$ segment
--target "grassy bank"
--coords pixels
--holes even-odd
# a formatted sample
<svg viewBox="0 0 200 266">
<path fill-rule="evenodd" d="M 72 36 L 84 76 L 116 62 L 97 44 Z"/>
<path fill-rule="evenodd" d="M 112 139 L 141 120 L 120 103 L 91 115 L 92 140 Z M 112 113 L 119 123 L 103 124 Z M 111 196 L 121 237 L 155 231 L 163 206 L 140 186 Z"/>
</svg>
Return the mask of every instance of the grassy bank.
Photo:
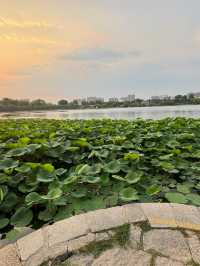
<svg viewBox="0 0 200 266">
<path fill-rule="evenodd" d="M 200 205 L 200 198 L 199 194 L 200 188 L 200 120 L 180 118 L 155 121 L 149 120 L 122 121 L 106 120 L 72 121 L 42 120 L 8 120 L 0 121 L 0 233 L 8 233 L 7 238 L 12 237 L 14 227 L 32 226 L 37 229 L 45 223 L 53 222 L 82 212 L 119 205 L 129 202 L 174 202 L 187 204 Z"/>
</svg>

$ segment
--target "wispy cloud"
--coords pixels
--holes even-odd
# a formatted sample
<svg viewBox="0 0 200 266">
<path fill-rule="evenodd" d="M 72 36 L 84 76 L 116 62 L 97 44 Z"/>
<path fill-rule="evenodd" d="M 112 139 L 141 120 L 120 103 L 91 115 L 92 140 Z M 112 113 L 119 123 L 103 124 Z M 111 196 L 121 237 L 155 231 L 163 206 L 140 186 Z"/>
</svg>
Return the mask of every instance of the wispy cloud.
<svg viewBox="0 0 200 266">
<path fill-rule="evenodd" d="M 141 55 L 141 52 L 137 50 L 127 52 L 119 51 L 113 49 L 105 48 L 82 48 L 75 51 L 67 53 L 59 57 L 61 60 L 82 61 L 112 61 L 124 59 L 128 58 L 137 57 Z"/>
<path fill-rule="evenodd" d="M 43 29 L 55 29 L 61 27 L 58 25 L 52 24 L 45 21 L 38 21 L 24 20 L 20 20 L 12 19 L 8 18 L 0 17 L 0 28 L 3 28 L 7 27 L 11 28 L 26 29 L 34 28 Z"/>
<path fill-rule="evenodd" d="M 0 40 L 16 42 L 24 43 L 41 44 L 46 44 L 53 45 L 58 43 L 58 42 L 52 39 L 41 37 L 30 37 L 22 36 L 19 34 L 13 33 L 10 33 L 6 34 L 0 34 Z"/>
</svg>

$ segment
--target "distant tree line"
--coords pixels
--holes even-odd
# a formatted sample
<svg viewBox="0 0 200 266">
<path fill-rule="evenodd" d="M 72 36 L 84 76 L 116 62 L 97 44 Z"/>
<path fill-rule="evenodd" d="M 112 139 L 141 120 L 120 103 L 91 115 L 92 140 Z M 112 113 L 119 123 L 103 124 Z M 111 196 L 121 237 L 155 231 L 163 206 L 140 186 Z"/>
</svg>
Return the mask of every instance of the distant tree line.
<svg viewBox="0 0 200 266">
<path fill-rule="evenodd" d="M 131 102 L 118 102 L 114 101 L 114 102 L 110 101 L 106 102 L 99 101 L 93 102 L 88 102 L 83 100 L 81 103 L 77 100 L 70 101 L 70 102 L 65 99 L 60 100 L 55 104 L 44 101 L 46 100 L 39 99 L 31 101 L 29 100 L 20 100 L 16 99 L 4 98 L 0 101 L 0 112 L 24 111 L 49 110 L 56 110 L 60 109 L 64 110 L 69 109 L 76 109 L 99 108 L 104 108 L 127 107 L 133 107 L 156 106 L 178 105 L 191 104 L 200 104 L 200 97 L 198 98 L 192 94 L 187 95 L 177 95 L 173 98 L 169 97 L 162 99 L 156 98 L 158 99 L 151 99 L 145 100 L 137 98 Z"/>
</svg>

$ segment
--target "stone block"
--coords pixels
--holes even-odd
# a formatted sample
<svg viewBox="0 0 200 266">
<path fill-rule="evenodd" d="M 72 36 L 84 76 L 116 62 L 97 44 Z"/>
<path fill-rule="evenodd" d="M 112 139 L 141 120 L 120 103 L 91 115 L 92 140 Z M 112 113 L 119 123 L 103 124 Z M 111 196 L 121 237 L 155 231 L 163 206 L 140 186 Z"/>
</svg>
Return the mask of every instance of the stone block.
<svg viewBox="0 0 200 266">
<path fill-rule="evenodd" d="M 107 209 L 104 209 L 98 210 L 94 212 L 90 212 L 86 214 L 87 216 L 87 222 L 89 227 L 92 232 L 97 232 L 114 228 L 118 227 L 128 222 L 127 221 L 125 214 L 124 208 L 121 206 L 118 207 L 115 207 Z"/>
<path fill-rule="evenodd" d="M 101 233 L 96 233 L 95 236 L 95 240 L 96 242 L 109 240 L 111 237 L 108 232 L 99 232 Z"/>
<path fill-rule="evenodd" d="M 57 244 L 62 243 L 81 236 L 86 235 L 89 231 L 89 229 L 85 218 L 87 214 L 80 214 L 82 215 L 75 216 L 62 221 L 60 221 L 54 224 L 47 227 L 46 229 L 48 233 L 49 244 L 49 248 Z"/>
<path fill-rule="evenodd" d="M 114 248 L 108 250 L 104 252 L 96 259 L 93 261 L 92 266 L 140 266 L 150 266 L 151 264 L 151 255 L 146 253 L 143 251 L 134 251 L 131 249 Z"/>
<path fill-rule="evenodd" d="M 128 204 L 123 206 L 125 212 L 126 220 L 127 218 L 127 223 L 134 223 L 143 222 L 147 220 L 147 218 L 144 213 L 141 207 L 141 204 Z"/>
<path fill-rule="evenodd" d="M 151 226 L 151 227 L 164 228 L 173 227 L 177 227 L 177 226 L 174 215 L 173 214 L 172 206 L 170 204 L 166 203 L 142 203 L 141 206 Z"/>
<path fill-rule="evenodd" d="M 73 252 L 78 250 L 86 246 L 92 242 L 95 241 L 95 234 L 91 233 L 88 234 L 88 235 L 80 237 L 81 238 L 74 239 L 69 241 L 67 245 L 68 245 L 68 250 L 69 252 Z"/>
<path fill-rule="evenodd" d="M 15 244 L 11 244 L 6 246 L 1 249 L 0 250 L 0 266 L 20 266 L 22 265 L 19 258 L 17 253 L 17 249 Z"/>
<path fill-rule="evenodd" d="M 44 244 L 44 237 L 41 229 L 32 233 L 25 236 L 26 237 L 21 238 L 17 241 L 17 245 L 22 261 L 25 261 L 34 254 L 42 248 Z"/>
<path fill-rule="evenodd" d="M 193 260 L 195 263 L 200 265 L 200 239 L 194 232 L 190 232 L 186 231 L 186 232 L 188 235 L 188 236 L 187 240 L 189 245 Z"/>
<path fill-rule="evenodd" d="M 200 214 L 198 211 L 197 207 L 193 206 L 186 205 L 180 204 L 171 204 L 173 210 L 173 214 L 175 218 L 176 222 L 176 224 L 179 226 L 177 227 L 194 230 L 199 230 L 200 232 Z"/>
<path fill-rule="evenodd" d="M 141 238 L 142 231 L 140 227 L 139 226 L 131 225 L 130 228 L 130 238 L 129 238 L 131 246 L 136 249 L 140 246 Z"/>
<path fill-rule="evenodd" d="M 157 257 L 155 260 L 155 266 L 182 266 L 186 265 L 181 262 L 175 261 L 168 258 L 162 257 Z"/>
<path fill-rule="evenodd" d="M 153 251 L 161 254 L 164 256 L 168 257 L 173 260 L 182 261 L 180 262 L 188 263 L 192 259 L 190 251 L 186 241 L 184 237 L 181 232 L 176 230 L 162 229 L 154 229 L 144 233 L 143 241 L 144 249 L 145 251 L 149 251 L 153 250 Z"/>
</svg>

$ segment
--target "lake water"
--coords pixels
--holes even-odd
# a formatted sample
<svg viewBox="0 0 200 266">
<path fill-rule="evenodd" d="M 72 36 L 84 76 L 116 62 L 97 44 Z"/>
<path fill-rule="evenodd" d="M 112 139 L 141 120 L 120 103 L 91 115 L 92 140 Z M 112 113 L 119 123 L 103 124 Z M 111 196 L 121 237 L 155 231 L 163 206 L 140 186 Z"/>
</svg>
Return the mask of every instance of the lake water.
<svg viewBox="0 0 200 266">
<path fill-rule="evenodd" d="M 180 106 L 171 106 L 149 107 L 144 107 L 122 108 L 100 109 L 71 110 L 64 110 L 48 111 L 26 112 L 2 113 L 0 113 L 0 118 L 4 119 L 5 118 L 37 118 L 60 119 L 100 119 L 104 118 L 119 119 L 128 119 L 130 120 L 138 118 L 153 119 L 159 119 L 169 117 L 187 117 L 200 118 L 200 105 L 182 105 Z"/>
</svg>

